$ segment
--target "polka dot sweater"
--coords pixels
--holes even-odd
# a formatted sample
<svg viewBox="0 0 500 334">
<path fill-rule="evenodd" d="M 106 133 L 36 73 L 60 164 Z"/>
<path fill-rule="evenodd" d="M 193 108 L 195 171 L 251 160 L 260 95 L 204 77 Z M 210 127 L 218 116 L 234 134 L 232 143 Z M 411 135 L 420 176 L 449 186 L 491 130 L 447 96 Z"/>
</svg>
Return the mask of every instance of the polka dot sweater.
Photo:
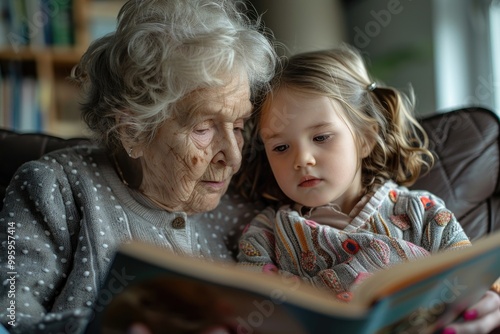
<svg viewBox="0 0 500 334">
<path fill-rule="evenodd" d="M 77 333 L 82 331 L 92 312 L 92 306 L 109 270 L 116 249 L 122 243 L 134 240 L 150 243 L 179 253 L 215 260 L 234 261 L 237 239 L 243 227 L 258 211 L 229 190 L 215 211 L 188 217 L 184 212 L 167 212 L 156 209 L 137 201 L 132 192 L 120 180 L 103 150 L 96 147 L 82 146 L 51 153 L 36 161 L 28 162 L 19 168 L 7 190 L 3 209 L 0 213 L 0 229 L 1 252 L 0 256 L 2 291 L 14 289 L 14 293 L 10 295 L 2 292 L 0 303 L 0 320 L 13 333 Z M 15 302 L 15 327 L 10 327 L 9 308 Z M 8 261 L 8 249 L 15 251 L 14 263 Z"/>
<path fill-rule="evenodd" d="M 376 271 L 397 263 L 424 256 L 441 250 L 458 248 L 470 245 L 469 240 L 454 216 L 444 205 L 443 201 L 427 192 L 419 191 L 412 191 L 388 181 L 369 198 L 352 220 L 342 230 L 315 220 L 314 214 L 307 218 L 288 206 L 275 210 L 269 207 L 261 213 L 246 227 L 240 240 L 238 259 L 241 265 L 252 271 L 277 272 L 287 276 L 296 276 L 317 287 L 331 291 L 336 298 L 346 302 L 350 300 L 357 285 Z M 319 217 L 325 219 L 323 212 Z"/>
</svg>

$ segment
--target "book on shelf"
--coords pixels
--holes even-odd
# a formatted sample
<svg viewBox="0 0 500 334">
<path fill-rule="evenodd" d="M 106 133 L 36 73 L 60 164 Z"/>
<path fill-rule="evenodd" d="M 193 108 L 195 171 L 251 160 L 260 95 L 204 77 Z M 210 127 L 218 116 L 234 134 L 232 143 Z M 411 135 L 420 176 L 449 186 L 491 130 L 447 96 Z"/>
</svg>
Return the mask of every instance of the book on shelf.
<svg viewBox="0 0 500 334">
<path fill-rule="evenodd" d="M 37 109 L 36 105 L 38 101 L 36 101 L 36 85 L 37 83 L 35 78 L 31 76 L 26 76 L 22 78 L 20 90 L 20 101 L 21 101 L 19 113 L 20 113 L 19 122 L 19 126 L 18 128 L 22 131 L 35 131 L 39 130 L 36 124 L 38 120 Z"/>
<path fill-rule="evenodd" d="M 335 332 L 358 333 L 432 333 L 457 318 L 466 307 L 479 300 L 500 275 L 500 231 L 478 240 L 470 247 L 438 253 L 431 256 L 396 265 L 377 272 L 363 281 L 355 290 L 355 297 L 348 303 L 340 301 L 331 294 L 312 287 L 295 278 L 246 271 L 234 264 L 211 262 L 174 254 L 167 250 L 140 243 L 131 243 L 123 245 L 116 254 L 106 280 L 93 307 L 94 313 L 85 333 L 108 333 L 123 332 L 134 322 L 144 323 L 155 333 L 200 333 L 206 328 L 224 327 L 235 333 L 331 333 Z"/>
<path fill-rule="evenodd" d="M 8 42 L 7 35 L 9 31 L 10 27 L 8 20 L 9 20 L 8 15 L 8 5 L 7 1 L 0 1 L 0 48 L 4 48 L 4 47 L 8 46 Z"/>
<path fill-rule="evenodd" d="M 46 20 L 43 25 L 41 29 L 43 33 L 43 38 L 45 46 L 46 45 L 52 45 L 53 43 L 53 36 L 52 25 L 49 20 Z M 46 13 L 50 13 L 51 3 L 52 0 L 40 0 L 40 2 L 41 12 Z"/>
<path fill-rule="evenodd" d="M 116 31 L 117 15 L 120 9 L 126 1 L 124 0 L 114 0 L 112 1 L 92 1 L 89 7 L 89 15 L 90 39 L 94 40 L 104 36 L 109 33 Z"/>
<path fill-rule="evenodd" d="M 47 11 L 44 11 L 42 5 L 42 0 L 24 0 L 25 4 L 26 18 L 29 28 L 29 42 L 30 46 L 37 47 L 43 47 L 47 45 L 44 29 L 49 17 Z"/>
<path fill-rule="evenodd" d="M 22 65 L 18 62 L 10 62 L 9 67 L 8 78 L 9 84 L 8 86 L 10 90 L 7 94 L 10 94 L 10 110 L 5 110 L 5 112 L 10 114 L 9 118 L 11 122 L 10 127 L 16 129 L 20 129 L 20 125 L 21 105 L 22 101 L 21 97 L 22 77 Z"/>
<path fill-rule="evenodd" d="M 52 2 L 59 10 L 55 11 L 50 21 L 50 30 L 52 34 L 52 45 L 57 46 L 72 46 L 74 43 L 74 28 L 72 12 L 72 1 L 68 0 L 52 0 Z"/>
<path fill-rule="evenodd" d="M 4 16 L 3 14 L 1 18 L 6 20 L 7 35 L 6 36 L 7 43 L 14 51 L 18 51 L 20 48 L 29 44 L 29 27 L 28 22 L 26 18 L 26 10 L 24 0 L 6 0 L 6 4 L 5 8 L 6 12 Z"/>
<path fill-rule="evenodd" d="M 0 127 L 7 128 L 10 123 L 10 114 L 5 111 L 10 110 L 10 97 L 11 99 L 10 90 L 10 86 L 9 88 L 10 82 L 4 78 L 5 76 L 0 69 Z"/>
<path fill-rule="evenodd" d="M 0 73 L 0 109 L 1 107 L 0 122 L 1 126 L 23 132 L 35 132 L 43 130 L 46 116 L 42 113 L 41 85 L 39 81 L 33 73 L 34 69 L 29 66 L 29 64 L 16 61 L 5 62 L 6 69 Z"/>
<path fill-rule="evenodd" d="M 1 46 L 8 47 L 12 49 L 16 52 L 22 48 L 28 46 L 36 48 L 50 46 L 73 46 L 75 42 L 75 26 L 73 18 L 73 0 L 2 0 L 0 20 L 0 28 L 6 31 L 5 37 L 2 35 Z"/>
</svg>

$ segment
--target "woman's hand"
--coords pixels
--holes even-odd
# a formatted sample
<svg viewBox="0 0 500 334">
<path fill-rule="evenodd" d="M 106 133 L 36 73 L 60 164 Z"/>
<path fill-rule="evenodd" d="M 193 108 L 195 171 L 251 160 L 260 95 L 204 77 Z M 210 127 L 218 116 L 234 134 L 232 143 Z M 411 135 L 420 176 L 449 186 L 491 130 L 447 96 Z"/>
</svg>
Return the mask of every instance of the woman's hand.
<svg viewBox="0 0 500 334">
<path fill-rule="evenodd" d="M 462 317 L 464 321 L 459 323 L 453 323 L 443 329 L 442 334 L 469 334 L 489 333 L 494 329 L 500 326 L 500 295 L 492 291 L 487 291 L 481 300 L 469 308 L 464 312 Z"/>
</svg>

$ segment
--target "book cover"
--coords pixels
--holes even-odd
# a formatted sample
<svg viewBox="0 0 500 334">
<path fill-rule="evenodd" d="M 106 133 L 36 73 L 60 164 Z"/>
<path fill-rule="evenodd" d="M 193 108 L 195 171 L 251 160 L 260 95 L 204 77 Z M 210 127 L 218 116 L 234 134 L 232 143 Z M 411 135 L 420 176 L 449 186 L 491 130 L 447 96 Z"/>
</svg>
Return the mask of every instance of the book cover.
<svg viewBox="0 0 500 334">
<path fill-rule="evenodd" d="M 73 18 L 72 14 L 73 6 L 72 1 L 68 0 L 52 0 L 53 4 L 57 6 L 57 10 L 52 17 L 50 23 L 51 27 L 50 28 L 52 43 L 55 46 L 63 46 L 65 47 L 74 45 L 74 29 Z"/>
<path fill-rule="evenodd" d="M 53 36 L 52 28 L 51 19 L 54 15 L 54 11 L 53 4 L 50 2 L 53 0 L 40 0 L 41 10 L 41 11 L 46 18 L 47 16 L 47 20 L 42 26 L 44 44 L 47 45 L 52 45 L 53 43 L 53 39 L 52 34 Z"/>
<path fill-rule="evenodd" d="M 17 61 L 12 61 L 8 63 L 9 74 L 9 87 L 11 95 L 9 105 L 11 110 L 5 110 L 10 114 L 9 118 L 10 122 L 10 127 L 14 129 L 19 129 L 21 122 L 21 106 L 22 100 L 21 96 L 22 84 L 22 64 Z"/>
<path fill-rule="evenodd" d="M 48 24 L 49 17 L 47 13 L 43 11 L 41 0 L 24 0 L 24 4 L 26 13 L 27 24 L 29 28 L 29 41 L 30 47 L 40 48 L 46 46 L 44 33 L 45 25 Z"/>
<path fill-rule="evenodd" d="M 37 103 L 36 96 L 36 90 L 37 80 L 32 76 L 23 76 L 21 80 L 20 97 L 20 104 L 19 113 L 20 111 L 19 120 L 19 126 L 18 130 L 25 132 L 33 132 L 37 131 L 37 111 L 36 107 Z"/>
<path fill-rule="evenodd" d="M 6 36 L 7 44 L 17 52 L 20 48 L 29 44 L 29 34 L 26 16 L 26 10 L 24 2 L 19 0 L 7 0 L 7 6 L 8 28 L 8 32 Z"/>
<path fill-rule="evenodd" d="M 379 334 L 399 332 L 410 333 L 432 333 L 454 320 L 465 308 L 478 300 L 500 275 L 500 233 L 496 233 L 475 242 L 472 247 L 439 253 L 432 256 L 397 265 L 378 272 L 368 278 L 356 288 L 356 296 L 349 304 L 339 301 L 329 294 L 314 288 L 295 278 L 249 272 L 232 264 L 223 264 L 175 255 L 166 250 L 143 244 L 133 243 L 124 245 L 117 254 L 107 279 L 94 306 L 94 316 L 85 333 L 112 333 L 116 331 L 124 331 L 133 323 L 140 322 L 146 324 L 155 333 L 198 333 L 210 328 L 224 328 L 232 333 L 299 333 L 321 333 L 344 332 Z"/>
<path fill-rule="evenodd" d="M 7 1 L 0 1 L 0 47 L 3 47 L 8 46 L 8 42 L 7 35 L 10 28 L 9 19 L 9 9 Z"/>
<path fill-rule="evenodd" d="M 7 78 L 6 79 L 4 72 L 3 74 L 2 66 L 0 66 L 0 127 L 7 128 L 9 125 L 8 114 L 7 116 L 6 110 L 10 109 L 9 105 L 9 101 L 8 97 L 10 96 L 9 87 L 8 89 L 9 85 Z"/>
</svg>

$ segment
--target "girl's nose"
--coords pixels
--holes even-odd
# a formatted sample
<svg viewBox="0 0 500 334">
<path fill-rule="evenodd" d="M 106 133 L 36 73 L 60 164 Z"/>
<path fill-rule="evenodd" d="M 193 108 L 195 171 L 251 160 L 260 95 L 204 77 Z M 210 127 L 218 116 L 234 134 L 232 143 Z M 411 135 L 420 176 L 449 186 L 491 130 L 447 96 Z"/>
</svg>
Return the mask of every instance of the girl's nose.
<svg viewBox="0 0 500 334">
<path fill-rule="evenodd" d="M 313 154 L 312 154 L 308 151 L 301 150 L 297 152 L 294 165 L 294 168 L 297 169 L 303 168 L 309 166 L 314 166 L 316 163 L 316 161 Z"/>
</svg>

